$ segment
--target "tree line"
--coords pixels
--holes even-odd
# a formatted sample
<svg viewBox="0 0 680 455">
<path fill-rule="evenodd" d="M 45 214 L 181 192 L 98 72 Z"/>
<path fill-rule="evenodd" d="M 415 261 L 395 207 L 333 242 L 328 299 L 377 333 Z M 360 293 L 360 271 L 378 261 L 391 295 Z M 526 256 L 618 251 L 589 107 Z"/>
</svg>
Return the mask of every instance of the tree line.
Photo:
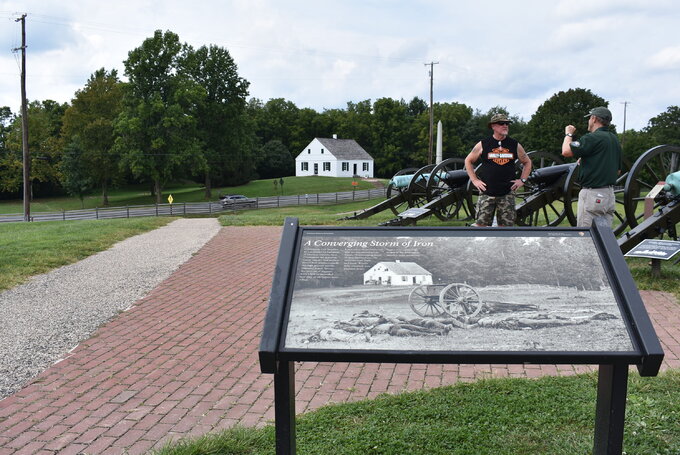
<svg viewBox="0 0 680 455">
<path fill-rule="evenodd" d="M 184 179 L 204 184 L 206 200 L 212 198 L 213 187 L 239 185 L 258 178 L 276 178 L 294 175 L 294 158 L 315 137 L 354 138 L 375 160 L 376 176 L 389 178 L 403 168 L 427 165 L 429 138 L 429 106 L 417 96 L 409 101 L 386 98 L 347 103 L 345 109 L 326 109 L 320 112 L 310 108 L 301 108 L 281 97 L 265 101 L 249 97 L 249 82 L 238 75 L 238 67 L 226 49 L 213 45 L 196 48 L 181 42 L 176 33 L 158 31 L 129 53 L 124 65 L 127 82 L 122 82 L 116 70 L 97 69 L 68 104 L 47 100 L 28 103 L 29 148 L 31 155 L 31 189 L 34 196 L 51 196 L 67 193 L 81 198 L 95 190 L 101 191 L 103 205 L 108 205 L 109 188 L 130 183 L 146 184 L 159 203 L 165 184 Z M 464 157 L 476 142 L 488 135 L 487 120 L 496 113 L 506 114 L 514 121 L 510 133 L 529 150 L 560 151 L 564 126 L 571 123 L 585 133 L 584 111 L 609 103 L 585 87 L 558 92 L 539 107 L 528 122 L 499 105 L 484 112 L 458 102 L 434 103 L 433 118 L 443 124 L 443 158 Z M 0 107 L 0 199 L 20 198 L 22 187 L 21 117 L 6 107 Z M 621 135 L 625 155 L 631 162 L 654 144 L 680 144 L 680 107 L 670 106 L 640 131 L 630 130 Z"/>
</svg>

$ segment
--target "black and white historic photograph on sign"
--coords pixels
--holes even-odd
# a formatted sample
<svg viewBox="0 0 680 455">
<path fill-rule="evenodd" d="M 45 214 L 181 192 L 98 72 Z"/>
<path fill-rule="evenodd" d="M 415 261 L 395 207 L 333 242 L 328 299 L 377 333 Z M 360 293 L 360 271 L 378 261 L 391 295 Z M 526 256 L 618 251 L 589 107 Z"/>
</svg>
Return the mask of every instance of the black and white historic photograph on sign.
<svg viewBox="0 0 680 455">
<path fill-rule="evenodd" d="M 400 236 L 371 235 L 370 230 L 351 236 L 340 230 L 306 230 L 302 237 L 286 329 L 285 348 L 299 349 L 404 350 L 439 351 L 552 351 L 565 352 L 630 351 L 634 349 L 625 323 L 595 245 L 588 231 L 539 232 L 515 237 L 486 231 L 483 238 L 468 233 L 444 236 L 434 230 L 423 234 Z"/>
</svg>

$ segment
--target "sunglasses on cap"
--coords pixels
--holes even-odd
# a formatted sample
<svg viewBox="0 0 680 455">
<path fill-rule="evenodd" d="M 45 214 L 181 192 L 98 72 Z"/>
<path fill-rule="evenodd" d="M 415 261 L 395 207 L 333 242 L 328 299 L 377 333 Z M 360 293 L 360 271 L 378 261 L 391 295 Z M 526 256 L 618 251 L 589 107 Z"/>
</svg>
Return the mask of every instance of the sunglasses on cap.
<svg viewBox="0 0 680 455">
<path fill-rule="evenodd" d="M 508 126 L 511 122 L 507 121 L 498 121 L 500 122 L 495 122 L 495 124 L 504 126 Z"/>
</svg>

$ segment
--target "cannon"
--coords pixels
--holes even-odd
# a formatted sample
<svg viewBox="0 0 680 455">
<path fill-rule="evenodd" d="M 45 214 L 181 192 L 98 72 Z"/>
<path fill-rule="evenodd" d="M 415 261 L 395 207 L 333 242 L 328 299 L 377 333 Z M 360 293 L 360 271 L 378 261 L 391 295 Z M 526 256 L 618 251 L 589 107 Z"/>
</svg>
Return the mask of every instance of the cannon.
<svg viewBox="0 0 680 455">
<path fill-rule="evenodd" d="M 403 184 L 403 180 L 394 180 L 399 177 L 404 176 L 409 176 L 409 181 L 419 170 L 416 168 L 407 168 L 397 172 L 390 181 L 386 190 L 386 200 L 366 209 L 354 213 L 353 215 L 342 218 L 340 220 L 364 219 L 388 209 L 393 211 L 397 215 L 401 209 L 408 206 L 407 190 L 407 186 L 401 187 L 397 186 L 397 182 Z"/>
<path fill-rule="evenodd" d="M 406 174 L 393 177 L 388 188 L 388 193 L 395 193 L 403 196 L 377 205 L 346 219 L 352 219 L 369 216 L 375 213 L 377 208 L 390 207 L 398 217 L 379 224 L 385 226 L 401 226 L 413 224 L 420 220 L 434 215 L 442 221 L 454 219 L 463 220 L 473 220 L 475 215 L 475 206 L 473 197 L 477 195 L 477 190 L 471 183 L 464 167 L 464 158 L 450 158 L 435 166 L 422 168 L 412 175 Z M 533 174 L 533 181 L 518 195 L 522 200 L 519 216 L 520 224 L 550 226 L 560 224 L 566 215 L 563 203 L 551 204 L 561 199 L 563 194 L 558 183 L 564 181 L 568 168 L 547 169 L 563 163 L 561 157 L 547 152 L 533 151 L 528 153 L 534 169 L 546 169 Z M 521 171 L 521 166 L 517 165 L 518 176 Z M 395 200 L 402 204 L 395 204 Z"/>
<path fill-rule="evenodd" d="M 434 215 L 442 221 L 447 221 L 453 219 L 471 219 L 474 215 L 474 207 L 471 196 L 467 189 L 469 178 L 464 168 L 464 158 L 449 158 L 434 166 L 427 175 L 427 179 L 414 182 L 409 191 L 416 191 L 419 195 L 424 193 L 425 201 L 419 200 L 417 204 L 409 204 L 409 209 L 403 212 L 397 213 L 397 218 L 380 223 L 380 225 L 387 226 L 415 224 L 417 221 Z"/>
<path fill-rule="evenodd" d="M 472 200 L 467 196 L 465 188 L 468 178 L 464 170 L 464 160 L 460 158 L 450 158 L 437 165 L 428 165 L 419 169 L 411 168 L 399 171 L 390 181 L 387 187 L 385 201 L 346 217 L 342 220 L 363 219 L 386 210 L 390 210 L 397 216 L 404 213 L 409 208 L 422 208 L 427 214 L 418 218 L 434 215 L 443 220 L 447 220 L 461 216 L 469 218 L 472 207 Z M 438 200 L 433 204 L 429 204 L 434 200 Z"/>
<path fill-rule="evenodd" d="M 630 230 L 619 237 L 618 244 L 624 254 L 628 252 L 643 240 L 660 237 L 666 234 L 674 240 L 678 239 L 676 226 L 680 221 L 680 147 L 666 145 L 662 145 L 650 149 L 639 157 L 633 165 L 627 178 L 624 191 L 624 202 L 626 217 Z M 649 198 L 653 200 L 652 215 L 644 219 L 644 212 L 642 208 L 644 201 Z M 665 181 L 663 187 L 658 188 L 661 181 Z M 655 194 L 655 187 L 659 190 Z"/>
<path fill-rule="evenodd" d="M 517 194 L 520 201 L 516 206 L 516 219 L 518 225 L 529 226 L 556 226 L 561 224 L 566 217 L 573 226 L 577 223 L 566 208 L 565 201 L 569 200 L 570 195 L 569 191 L 577 174 L 574 171 L 576 163 L 569 164 L 558 164 L 547 167 L 533 169 L 527 180 L 523 191 Z"/>
<path fill-rule="evenodd" d="M 420 316 L 432 318 L 444 316 L 455 319 L 475 316 L 482 310 L 482 301 L 477 291 L 472 287 L 466 284 L 458 283 L 453 283 L 446 285 L 420 285 L 413 288 L 410 293 L 408 298 L 411 309 Z"/>
<path fill-rule="evenodd" d="M 461 328 L 470 328 L 470 322 L 482 312 L 532 310 L 538 310 L 538 305 L 493 301 L 483 301 L 475 288 L 465 283 L 452 283 L 445 285 L 441 284 L 419 285 L 413 288 L 409 294 L 408 301 L 411 308 L 417 315 L 426 318 L 443 318 Z"/>
</svg>

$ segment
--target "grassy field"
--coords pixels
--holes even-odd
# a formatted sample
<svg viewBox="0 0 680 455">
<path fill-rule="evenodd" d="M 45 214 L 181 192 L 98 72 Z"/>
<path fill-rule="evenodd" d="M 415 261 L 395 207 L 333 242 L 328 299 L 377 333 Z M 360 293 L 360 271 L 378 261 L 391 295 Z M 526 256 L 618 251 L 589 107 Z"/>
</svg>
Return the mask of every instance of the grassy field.
<svg viewBox="0 0 680 455">
<path fill-rule="evenodd" d="M 279 195 L 285 196 L 289 195 L 352 191 L 352 178 L 337 178 L 314 176 L 307 177 L 286 177 L 282 188 L 278 179 L 255 180 L 241 186 L 214 188 L 212 200 L 218 200 L 220 194 L 242 194 L 249 197 L 263 197 Z M 110 190 L 109 199 L 109 206 L 141 205 L 154 204 L 156 199 L 151 196 L 148 186 L 134 185 L 123 188 Z M 169 185 L 163 192 L 161 200 L 165 204 L 169 195 L 173 195 L 173 203 L 194 202 L 205 202 L 205 189 L 200 185 L 193 183 Z M 31 210 L 36 212 L 47 211 L 78 210 L 82 208 L 80 199 L 68 197 L 40 198 L 31 202 Z M 23 203 L 20 199 L 11 201 L 0 201 L 0 214 L 23 213 Z M 94 193 L 87 196 L 84 200 L 85 208 L 103 207 L 102 200 L 100 193 Z M 371 189 L 375 187 L 374 183 L 365 180 L 357 179 L 356 189 Z M 277 180 L 277 187 L 272 183 Z"/>
</svg>

